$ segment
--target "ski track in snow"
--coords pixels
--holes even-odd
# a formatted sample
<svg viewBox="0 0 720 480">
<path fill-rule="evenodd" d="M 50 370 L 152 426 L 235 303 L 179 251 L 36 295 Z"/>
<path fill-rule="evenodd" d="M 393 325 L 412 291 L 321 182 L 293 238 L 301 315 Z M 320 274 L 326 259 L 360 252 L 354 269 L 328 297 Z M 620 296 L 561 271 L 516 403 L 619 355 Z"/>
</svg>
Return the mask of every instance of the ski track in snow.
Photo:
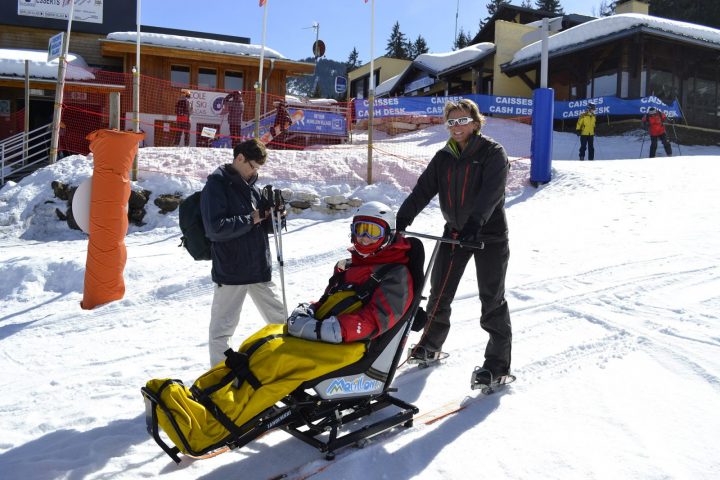
<svg viewBox="0 0 720 480">
<path fill-rule="evenodd" d="M 21 194 L 0 190 L 0 243 L 0 364 L 4 394 L 1 400 L 0 476 L 25 480 L 63 478 L 150 478 L 224 480 L 231 478 L 267 478 L 294 469 L 290 478 L 336 479 L 395 478 L 468 478 L 481 461 L 485 478 L 716 478 L 720 470 L 714 446 L 720 422 L 716 407 L 720 394 L 720 330 L 720 255 L 716 222 L 720 193 L 715 186 L 716 157 L 667 159 L 594 162 L 555 162 L 552 182 L 537 189 L 528 186 L 529 161 L 513 161 L 507 195 L 511 250 L 506 294 L 514 327 L 513 370 L 519 380 L 501 392 L 469 404 L 464 411 L 427 426 L 384 433 L 362 449 L 342 449 L 334 462 L 327 463 L 320 452 L 278 430 L 238 450 L 202 462 L 186 459 L 177 467 L 146 434 L 139 388 L 150 378 L 176 377 L 189 384 L 207 369 L 207 324 L 213 291 L 208 262 L 193 262 L 178 246 L 177 214 L 150 216 L 146 231 L 132 226 L 127 237 L 126 297 L 88 312 L 81 309 L 87 239 L 49 220 L 60 203 L 46 203 L 50 173 L 39 172 Z M 474 265 L 469 263 L 453 304 L 452 327 L 445 349 L 451 354 L 441 365 L 423 370 L 403 364 L 395 377 L 396 395 L 426 411 L 452 400 L 481 395 L 468 389 L 472 368 L 482 363 L 487 335 L 481 330 Z M 319 297 L 336 260 L 347 256 L 349 212 L 332 218 L 311 214 L 292 219 L 283 235 L 284 271 L 289 306 Z M 399 203 L 407 192 L 409 179 L 423 167 L 390 162 L 387 175 L 406 175 L 400 180 L 367 187 L 312 185 L 320 194 L 341 193 Z M 333 177 L 358 168 L 362 147 L 350 146 L 342 157 L 317 150 L 287 157 L 296 163 L 325 161 Z M 385 141 L 387 149 L 413 140 L 418 159 L 428 159 L 445 132 L 438 130 Z M 528 138 L 527 128 L 490 119 L 489 131 L 516 152 Z M 413 223 L 412 230 L 438 235 L 443 224 L 436 200 Z M 261 326 L 254 305 L 247 301 L 233 343 L 238 343 Z M 73 159 L 54 168 L 67 178 L 88 174 L 87 164 Z M 160 164 L 192 170 L 188 153 L 169 152 Z M 166 183 L 182 193 L 198 189 L 197 178 L 173 178 Z M 204 172 L 227 160 L 209 153 L 198 161 Z M 622 140 L 602 142 L 607 158 L 623 147 Z M 291 185 L 278 166 L 268 183 Z M 166 186 L 164 177 L 153 173 L 148 177 L 155 191 Z M 574 134 L 558 141 L 558 151 L 571 151 Z M 273 279 L 278 283 L 276 253 L 272 237 Z M 406 348 L 420 340 L 420 333 L 412 333 Z M 145 161 L 164 152 L 147 149 Z M 424 241 L 428 257 L 435 243 Z"/>
</svg>

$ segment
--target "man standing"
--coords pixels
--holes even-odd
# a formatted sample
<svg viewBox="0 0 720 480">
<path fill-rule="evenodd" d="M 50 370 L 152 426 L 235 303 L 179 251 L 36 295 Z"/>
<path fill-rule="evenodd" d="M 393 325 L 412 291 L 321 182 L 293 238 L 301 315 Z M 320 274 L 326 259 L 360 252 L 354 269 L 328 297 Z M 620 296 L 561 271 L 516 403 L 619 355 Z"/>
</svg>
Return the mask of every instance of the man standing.
<svg viewBox="0 0 720 480">
<path fill-rule="evenodd" d="M 232 145 L 234 147 L 241 142 L 241 130 L 244 111 L 244 102 L 241 91 L 233 91 L 223 99 L 223 104 L 228 116 L 228 121 Z"/>
<path fill-rule="evenodd" d="M 585 158 L 585 153 L 587 148 L 588 160 L 594 160 L 594 140 L 596 120 L 595 113 L 596 106 L 593 102 L 589 102 L 586 111 L 580 115 L 576 127 L 576 132 L 580 137 L 580 143 L 579 158 L 582 162 Z"/>
<path fill-rule="evenodd" d="M 192 113 L 192 106 L 189 100 L 191 96 L 191 91 L 182 88 L 180 97 L 176 103 L 175 109 L 176 117 L 176 129 L 174 135 L 174 144 L 177 146 L 182 146 L 180 142 L 181 135 L 184 135 L 184 146 L 189 146 L 190 126 L 190 116 Z"/>
<path fill-rule="evenodd" d="M 271 226 L 268 211 L 262 212 L 257 208 L 261 198 L 261 191 L 256 185 L 258 169 L 266 162 L 266 148 L 254 138 L 234 146 L 234 158 L 231 164 L 222 165 L 209 175 L 201 196 L 201 209 L 206 235 L 211 241 L 212 279 L 215 284 L 209 329 L 209 346 L 211 367 L 224 360 L 224 352 L 230 347 L 229 342 L 238 324 L 245 296 L 249 294 L 266 323 L 285 323 L 284 306 L 276 292 L 276 288 L 271 279 L 271 257 L 266 227 Z"/>
<path fill-rule="evenodd" d="M 651 138 L 650 153 L 650 158 L 654 158 L 657 150 L 658 139 L 660 139 L 664 147 L 666 154 L 668 157 L 672 156 L 672 147 L 667 137 L 666 130 L 664 126 L 664 122 L 667 118 L 665 114 L 659 111 L 654 107 L 649 107 L 647 115 L 643 116 L 642 121 L 643 125 L 648 124 L 649 134 Z"/>
</svg>

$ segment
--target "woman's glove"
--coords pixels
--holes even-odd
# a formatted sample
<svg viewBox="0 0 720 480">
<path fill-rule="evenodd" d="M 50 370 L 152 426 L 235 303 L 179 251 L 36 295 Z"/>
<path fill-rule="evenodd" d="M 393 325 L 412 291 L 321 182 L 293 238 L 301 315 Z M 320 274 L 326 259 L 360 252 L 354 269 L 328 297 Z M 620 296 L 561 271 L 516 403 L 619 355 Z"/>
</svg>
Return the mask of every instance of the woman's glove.
<svg viewBox="0 0 720 480">
<path fill-rule="evenodd" d="M 287 321 L 288 333 L 293 336 L 309 340 L 320 341 L 337 344 L 342 342 L 342 338 L 341 329 L 337 317 L 333 316 L 320 321 L 311 316 L 305 314 L 297 313 L 297 308 L 290 316 Z"/>
</svg>

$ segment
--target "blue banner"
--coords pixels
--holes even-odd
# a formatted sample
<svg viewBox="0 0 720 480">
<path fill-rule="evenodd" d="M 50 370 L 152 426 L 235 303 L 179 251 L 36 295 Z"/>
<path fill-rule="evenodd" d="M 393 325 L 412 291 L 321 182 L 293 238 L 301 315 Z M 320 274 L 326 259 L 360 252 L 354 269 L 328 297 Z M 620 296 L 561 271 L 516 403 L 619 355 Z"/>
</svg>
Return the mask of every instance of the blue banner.
<svg viewBox="0 0 720 480">
<path fill-rule="evenodd" d="M 375 99 L 374 118 L 406 116 L 442 116 L 445 103 L 449 101 L 456 101 L 467 98 L 477 103 L 481 113 L 514 116 L 531 116 L 533 109 L 533 99 L 523 97 L 468 94 L 469 95 L 426 97 L 396 97 Z M 644 115 L 649 107 L 653 106 L 664 113 L 670 118 L 681 117 L 681 112 L 677 99 L 670 107 L 654 96 L 637 99 L 622 99 L 612 96 L 605 96 L 588 99 L 554 102 L 554 120 L 575 119 L 586 110 L 588 102 L 594 102 L 596 106 L 596 115 Z M 361 121 L 369 116 L 369 101 L 365 99 L 355 99 L 354 104 L 356 118 Z"/>
<path fill-rule="evenodd" d="M 607 96 L 581 100 L 565 101 L 555 101 L 555 119 L 577 119 L 587 108 L 587 104 L 592 101 L 596 106 L 596 116 L 605 115 L 644 115 L 650 107 L 654 107 L 666 114 L 668 118 L 672 118 L 681 117 L 681 111 L 678 102 L 674 101 L 672 105 L 668 106 L 657 97 L 653 96 L 636 99 L 622 99 L 612 96 Z"/>
<path fill-rule="evenodd" d="M 293 124 L 289 127 L 288 131 L 296 133 L 304 133 L 343 136 L 347 136 L 347 120 L 344 114 L 325 111 L 291 108 L 288 108 L 288 112 Z M 259 129 L 261 138 L 274 124 L 276 115 L 273 114 L 261 119 Z M 254 124 L 250 124 L 242 129 L 242 136 L 251 138 L 254 134 Z"/>
</svg>

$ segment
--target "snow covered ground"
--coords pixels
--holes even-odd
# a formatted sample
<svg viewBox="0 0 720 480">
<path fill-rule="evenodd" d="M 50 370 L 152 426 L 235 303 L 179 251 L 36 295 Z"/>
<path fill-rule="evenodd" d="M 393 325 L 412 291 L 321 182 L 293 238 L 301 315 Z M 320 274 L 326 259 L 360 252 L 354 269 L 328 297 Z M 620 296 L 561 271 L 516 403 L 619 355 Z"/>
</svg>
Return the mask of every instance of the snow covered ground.
<svg viewBox="0 0 720 480">
<path fill-rule="evenodd" d="M 0 190 L 0 463 L 0 477 L 13 480 L 141 478 L 194 479 L 269 478 L 301 465 L 297 478 L 340 479 L 472 478 L 511 479 L 714 479 L 720 477 L 717 441 L 720 430 L 720 201 L 720 148 L 683 147 L 683 157 L 638 159 L 639 139 L 601 138 L 604 162 L 554 161 L 552 182 L 537 189 L 527 186 L 528 160 L 515 161 L 508 191 L 511 256 L 506 289 L 514 327 L 513 370 L 519 380 L 504 391 L 470 404 L 466 410 L 433 424 L 384 434 L 362 450 L 347 448 L 329 465 L 319 452 L 278 430 L 239 450 L 204 461 L 183 460 L 177 467 L 145 433 L 140 387 L 151 378 L 174 377 L 191 382 L 208 368 L 207 329 L 212 292 L 208 262 L 195 262 L 178 246 L 177 212 L 161 216 L 150 200 L 145 227 L 131 226 L 127 237 L 126 294 L 124 299 L 87 312 L 81 309 L 87 238 L 55 218 L 54 208 L 65 208 L 48 187 L 53 179 L 77 184 L 91 173 L 91 162 L 77 155 Z M 471 369 L 480 363 L 487 338 L 478 325 L 479 304 L 473 266 L 469 265 L 454 303 L 453 326 L 446 347 L 452 356 L 439 368 L 421 370 L 403 365 L 395 381 L 399 396 L 426 411 L 451 400 L 481 395 L 468 389 Z M 317 298 L 336 259 L 344 256 L 348 241 L 349 215 L 330 216 L 310 213 L 290 218 L 283 240 L 288 304 Z M 302 182 L 303 189 L 321 194 L 342 193 L 399 206 L 411 185 L 389 177 L 411 178 L 417 167 L 397 164 L 387 179 L 361 188 L 314 179 Z M 201 179 L 143 172 L 138 186 L 159 193 L 188 193 L 201 187 Z M 282 187 L 296 185 L 288 152 L 274 151 L 260 181 Z M 431 156 L 446 135 L 440 127 L 405 137 L 406 147 Z M 529 128 L 491 120 L 486 129 L 509 146 L 529 141 Z M 439 234 L 443 220 L 434 201 L 411 227 L 420 233 Z M 252 302 L 247 302 L 236 337 L 237 344 L 262 325 Z M 355 168 L 346 157 L 316 149 L 327 175 Z M 575 135 L 555 134 L 557 159 L 575 158 Z M 144 149 L 143 157 L 173 156 L 173 149 Z"/>
</svg>

